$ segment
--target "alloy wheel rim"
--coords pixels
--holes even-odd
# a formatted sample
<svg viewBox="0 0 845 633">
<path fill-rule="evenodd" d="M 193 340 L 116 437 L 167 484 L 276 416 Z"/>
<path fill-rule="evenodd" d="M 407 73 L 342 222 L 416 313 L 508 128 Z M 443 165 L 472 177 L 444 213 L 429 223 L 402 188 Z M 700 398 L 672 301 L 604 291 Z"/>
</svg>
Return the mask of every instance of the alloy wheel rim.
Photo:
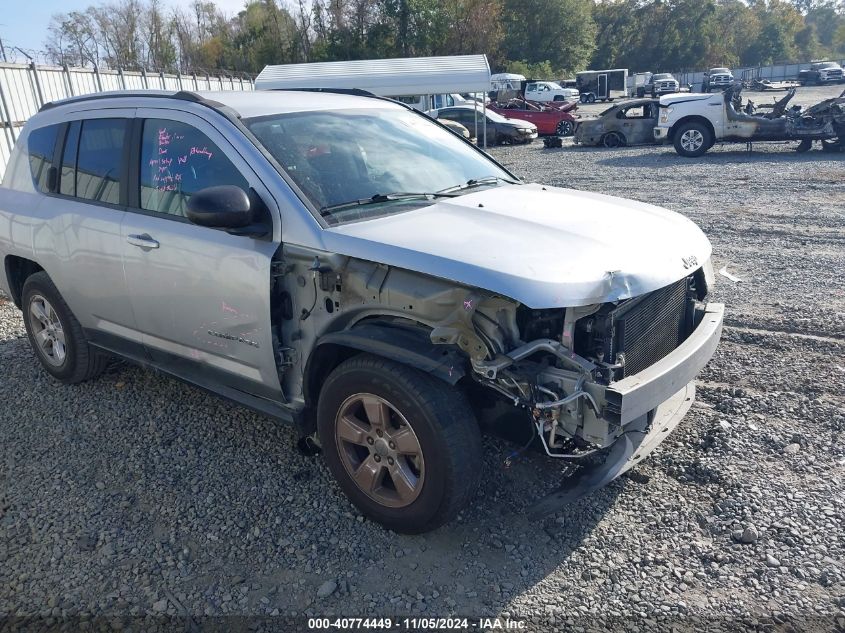
<svg viewBox="0 0 845 633">
<path fill-rule="evenodd" d="M 683 148 L 688 151 L 696 151 L 703 145 L 703 136 L 699 130 L 688 130 L 681 136 L 681 143 Z"/>
<path fill-rule="evenodd" d="M 30 299 L 29 309 L 32 334 L 40 353 L 51 366 L 58 367 L 63 365 L 67 357 L 66 339 L 62 323 L 49 301 L 42 296 L 36 294 Z"/>
<path fill-rule="evenodd" d="M 340 406 L 335 422 L 335 441 L 342 464 L 351 478 L 362 492 L 381 505 L 396 508 L 408 506 L 418 498 L 425 480 L 425 467 L 421 445 L 413 429 L 404 416 L 387 400 L 374 394 L 360 393 L 349 397 Z"/>
</svg>

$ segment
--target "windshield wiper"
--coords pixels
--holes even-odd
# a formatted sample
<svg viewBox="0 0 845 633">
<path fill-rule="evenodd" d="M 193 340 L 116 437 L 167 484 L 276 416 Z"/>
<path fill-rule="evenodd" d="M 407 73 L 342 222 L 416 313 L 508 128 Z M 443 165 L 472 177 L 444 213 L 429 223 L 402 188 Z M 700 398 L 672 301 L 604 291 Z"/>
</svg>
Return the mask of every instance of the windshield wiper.
<svg viewBox="0 0 845 633">
<path fill-rule="evenodd" d="M 338 210 L 346 208 L 382 203 L 391 201 L 412 200 L 431 200 L 438 197 L 454 197 L 446 190 L 432 193 L 408 193 L 410 192 L 380 193 L 376 194 L 371 197 L 339 203 L 322 207 L 320 211 L 322 215 Z"/>
<path fill-rule="evenodd" d="M 472 188 L 494 184 L 500 181 L 510 184 L 522 184 L 521 182 L 497 176 L 488 176 L 486 177 L 470 179 L 465 183 L 443 189 L 437 192 L 439 194 L 445 194 L 464 190 Z"/>
</svg>

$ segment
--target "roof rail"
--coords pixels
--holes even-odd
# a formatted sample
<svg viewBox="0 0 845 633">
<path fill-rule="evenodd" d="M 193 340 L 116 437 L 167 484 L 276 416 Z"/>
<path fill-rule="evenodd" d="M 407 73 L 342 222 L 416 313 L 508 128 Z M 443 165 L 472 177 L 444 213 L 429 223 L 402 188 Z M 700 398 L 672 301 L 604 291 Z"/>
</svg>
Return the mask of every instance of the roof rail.
<svg viewBox="0 0 845 633">
<path fill-rule="evenodd" d="M 39 109 L 39 113 L 66 104 L 107 99 L 131 97 L 162 98 L 169 98 L 182 100 L 200 104 L 216 109 L 225 108 L 223 104 L 206 98 L 195 92 L 182 90 L 177 92 L 150 90 L 132 90 L 128 91 L 109 91 L 75 96 L 45 103 Z"/>
</svg>

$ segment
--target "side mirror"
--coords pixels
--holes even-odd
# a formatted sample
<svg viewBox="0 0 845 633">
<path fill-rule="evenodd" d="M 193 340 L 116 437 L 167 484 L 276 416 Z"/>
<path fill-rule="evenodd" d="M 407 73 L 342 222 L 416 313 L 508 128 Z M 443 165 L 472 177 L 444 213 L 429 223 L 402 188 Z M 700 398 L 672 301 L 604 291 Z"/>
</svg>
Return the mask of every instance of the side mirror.
<svg viewBox="0 0 845 633">
<path fill-rule="evenodd" d="M 238 187 L 230 185 L 222 185 L 205 188 L 192 195 L 188 201 L 186 213 L 187 217 L 191 222 L 200 226 L 229 229 L 246 227 L 252 223 L 253 217 L 250 200 L 248 194 Z"/>
</svg>

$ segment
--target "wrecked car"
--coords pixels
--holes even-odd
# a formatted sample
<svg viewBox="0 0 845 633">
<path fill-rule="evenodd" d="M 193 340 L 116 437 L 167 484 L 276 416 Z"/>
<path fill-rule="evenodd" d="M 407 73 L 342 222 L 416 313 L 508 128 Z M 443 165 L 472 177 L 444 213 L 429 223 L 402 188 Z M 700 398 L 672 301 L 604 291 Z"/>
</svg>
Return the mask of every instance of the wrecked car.
<svg viewBox="0 0 845 633">
<path fill-rule="evenodd" d="M 807 149 L 814 140 L 831 141 L 837 144 L 845 131 L 845 92 L 837 98 L 826 100 L 805 110 L 799 107 L 788 107 L 795 93 L 794 87 L 774 106 L 772 112 L 759 114 L 753 103 L 742 105 L 742 86 L 736 85 L 717 95 L 697 94 L 661 97 L 659 105 L 660 112 L 658 123 L 653 131 L 656 142 L 673 144 L 678 155 L 689 157 L 700 157 L 717 142 L 738 142 L 742 143 L 796 140 L 801 142 L 799 148 Z"/>
<path fill-rule="evenodd" d="M 574 130 L 577 119 L 573 113 L 577 108 L 577 102 L 563 102 L 567 105 L 560 107 L 552 107 L 518 98 L 509 99 L 506 103 L 488 106 L 488 109 L 511 119 L 518 119 L 530 122 L 536 126 L 539 135 L 571 136 Z"/>
<path fill-rule="evenodd" d="M 47 373 L 62 383 L 78 383 L 100 375 L 111 355 L 152 367 L 281 421 L 293 422 L 303 449 L 320 449 L 340 488 L 366 516 L 393 530 L 415 534 L 452 520 L 470 501 L 483 468 L 480 428 L 503 410 L 555 461 L 584 466 L 534 506 L 537 514 L 552 512 L 612 480 L 644 459 L 679 422 L 694 400 L 694 378 L 714 353 L 721 331 L 724 307 L 707 301 L 714 282 L 710 242 L 696 225 L 677 213 L 639 202 L 536 184 L 525 184 L 482 151 L 411 108 L 383 98 L 280 90 L 262 93 L 123 92 L 77 97 L 44 106 L 22 130 L 0 190 L 0 287 L 21 310 L 33 353 Z"/>
<path fill-rule="evenodd" d="M 576 144 L 608 147 L 609 148 L 631 145 L 654 143 L 653 130 L 657 120 L 659 102 L 655 99 L 635 99 L 610 107 L 595 118 L 581 118 L 577 124 L 573 139 Z"/>
</svg>

